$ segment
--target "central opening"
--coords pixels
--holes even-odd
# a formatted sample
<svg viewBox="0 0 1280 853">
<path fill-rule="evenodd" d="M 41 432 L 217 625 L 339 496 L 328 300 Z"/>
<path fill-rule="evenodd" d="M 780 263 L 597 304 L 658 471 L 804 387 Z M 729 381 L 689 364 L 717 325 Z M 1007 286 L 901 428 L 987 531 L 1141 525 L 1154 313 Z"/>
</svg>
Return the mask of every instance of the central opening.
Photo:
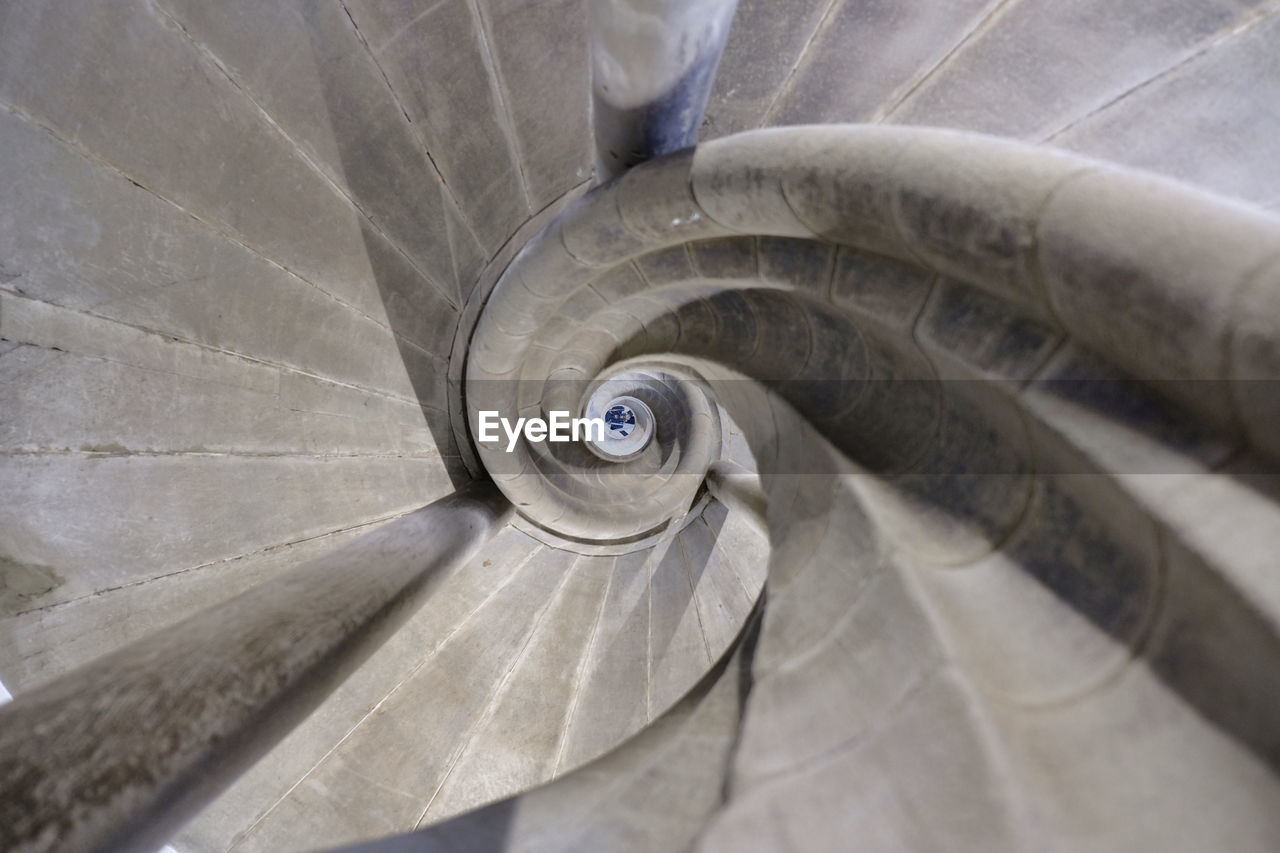
<svg viewBox="0 0 1280 853">
<path fill-rule="evenodd" d="M 605 406 L 602 415 L 605 424 L 604 439 L 593 442 L 597 449 L 608 456 L 619 460 L 632 457 L 642 451 L 653 437 L 655 424 L 653 413 L 646 404 L 632 396 L 621 396 L 611 399 Z"/>
</svg>

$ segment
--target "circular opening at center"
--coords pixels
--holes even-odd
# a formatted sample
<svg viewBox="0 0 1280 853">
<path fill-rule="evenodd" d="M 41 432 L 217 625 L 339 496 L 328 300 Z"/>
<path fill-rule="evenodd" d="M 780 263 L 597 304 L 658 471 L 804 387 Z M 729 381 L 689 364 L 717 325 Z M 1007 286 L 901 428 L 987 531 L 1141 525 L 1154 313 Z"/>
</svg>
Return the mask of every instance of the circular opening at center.
<svg viewBox="0 0 1280 853">
<path fill-rule="evenodd" d="M 635 432 L 636 426 L 636 417 L 634 409 L 622 403 L 616 403 L 606 410 L 604 417 L 606 428 L 606 436 L 613 438 L 627 438 Z"/>
<path fill-rule="evenodd" d="M 600 415 L 605 425 L 603 440 L 593 442 L 596 448 L 611 457 L 620 458 L 634 456 L 646 447 L 654 432 L 654 417 L 649 407 L 635 397 L 621 396 L 607 401 Z"/>
</svg>

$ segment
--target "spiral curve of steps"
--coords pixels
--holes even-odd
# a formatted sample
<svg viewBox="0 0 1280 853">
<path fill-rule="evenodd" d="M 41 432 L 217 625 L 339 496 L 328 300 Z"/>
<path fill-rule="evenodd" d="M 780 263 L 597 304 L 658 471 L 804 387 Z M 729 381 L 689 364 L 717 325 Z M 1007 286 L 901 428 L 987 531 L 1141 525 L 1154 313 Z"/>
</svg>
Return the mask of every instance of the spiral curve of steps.
<svg viewBox="0 0 1280 853">
<path fill-rule="evenodd" d="M 1280 591 L 1275 378 L 1280 378 L 1280 92 L 1274 67 L 1280 7 L 1267 3 L 962 2 L 876 5 L 849 1 L 741 2 L 697 149 L 645 164 L 592 190 L 582 3 L 114 1 L 92 11 L 72 2 L 16 4 L 0 13 L 0 476 L 7 498 L 0 510 L 0 679 L 15 696 L 485 476 L 495 479 L 518 518 L 444 581 L 418 613 L 315 712 L 169 843 L 180 853 L 297 849 L 440 850 L 550 849 L 1271 850 L 1280 844 Z M 639 459 L 609 463 L 575 445 L 518 443 L 513 454 L 475 441 L 475 415 L 579 411 L 597 383 L 620 375 L 659 414 L 659 437 Z"/>
</svg>

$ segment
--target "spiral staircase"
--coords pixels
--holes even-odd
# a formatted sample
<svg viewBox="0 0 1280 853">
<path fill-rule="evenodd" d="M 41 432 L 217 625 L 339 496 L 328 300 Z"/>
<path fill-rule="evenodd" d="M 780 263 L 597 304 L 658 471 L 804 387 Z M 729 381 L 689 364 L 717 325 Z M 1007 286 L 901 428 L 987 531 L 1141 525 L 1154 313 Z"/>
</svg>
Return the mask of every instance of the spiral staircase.
<svg viewBox="0 0 1280 853">
<path fill-rule="evenodd" d="M 0 680 L 16 699 L 0 712 L 0 837 L 12 849 L 357 850 L 1273 850 L 1280 846 L 1280 391 L 1280 3 L 1007 0 L 911 4 L 829 0 L 739 2 L 696 146 L 616 169 L 595 151 L 586 5 L 578 0 L 300 0 L 276 3 L 119 0 L 93 5 L 52 0 L 0 6 L 0 594 Z M 620 462 L 581 443 L 477 442 L 478 412 L 533 416 L 626 396 L 654 414 L 654 440 Z"/>
</svg>

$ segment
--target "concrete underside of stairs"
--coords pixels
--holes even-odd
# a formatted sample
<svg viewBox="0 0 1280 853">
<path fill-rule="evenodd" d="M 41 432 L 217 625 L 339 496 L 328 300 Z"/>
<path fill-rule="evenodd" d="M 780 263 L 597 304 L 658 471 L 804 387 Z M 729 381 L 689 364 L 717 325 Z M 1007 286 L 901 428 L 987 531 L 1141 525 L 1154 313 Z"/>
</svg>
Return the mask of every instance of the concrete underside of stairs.
<svg viewBox="0 0 1280 853">
<path fill-rule="evenodd" d="M 472 293 L 486 293 L 531 232 L 592 182 L 588 64 L 582 0 L 297 0 L 208 3 L 185 0 L 48 1 L 0 8 L 0 678 L 15 696 L 443 495 L 470 478 L 450 415 L 455 335 Z M 547 781 L 598 758 L 674 706 L 731 645 L 760 592 L 772 541 L 748 518 L 714 502 L 675 539 L 625 555 L 582 555 L 507 529 L 311 718 L 174 840 L 181 852 L 315 848 L 412 830 Z M 704 141 L 759 127 L 846 122 L 937 126 L 992 133 L 1157 172 L 1280 213 L 1280 3 L 1237 0 L 964 0 L 953 2 L 870 0 L 742 0 L 703 127 Z M 804 739 L 804 720 L 751 725 L 735 783 L 745 796 L 708 837 L 708 845 L 788 844 L 806 829 L 805 805 L 781 794 L 770 738 Z M 946 666 L 905 679 L 906 663 L 884 690 L 925 697 L 890 738 L 811 743 L 808 785 L 839 779 L 842 762 L 885 765 L 876 743 L 917 743 L 919 767 L 968 751 L 969 744 L 922 745 L 969 708 Z M 1115 708 L 1084 705 L 1060 757 L 1014 755 L 1009 762 L 1063 762 L 1096 748 L 1086 734 Z M 1260 803 L 1276 783 L 1270 771 L 1234 745 L 1205 741 L 1200 756 L 1254 773 Z M 1126 684 L 1106 702 L 1140 704 L 1167 687 L 1144 670 L 1106 669 Z M 1088 798 L 1087 780 L 1106 776 L 1106 755 L 1058 789 L 1043 779 L 1043 800 Z M 1034 725 L 1012 713 L 988 725 L 1035 743 Z M 867 574 L 866 609 L 897 582 Z M 951 577 L 908 568 L 906 585 L 949 584 Z M 787 694 L 781 674 L 758 693 L 765 720 L 771 691 Z M 990 592 L 951 626 L 996 607 Z M 1165 745 L 1151 739 L 1143 748 L 1155 767 Z M 1027 839 L 1021 812 L 1004 838 Z M 957 826 L 957 839 L 980 839 L 983 827 Z M 856 700 L 822 694 L 809 707 Z M 661 257 L 640 275 L 659 282 Z M 910 663 L 938 662 L 925 648 Z"/>
</svg>

